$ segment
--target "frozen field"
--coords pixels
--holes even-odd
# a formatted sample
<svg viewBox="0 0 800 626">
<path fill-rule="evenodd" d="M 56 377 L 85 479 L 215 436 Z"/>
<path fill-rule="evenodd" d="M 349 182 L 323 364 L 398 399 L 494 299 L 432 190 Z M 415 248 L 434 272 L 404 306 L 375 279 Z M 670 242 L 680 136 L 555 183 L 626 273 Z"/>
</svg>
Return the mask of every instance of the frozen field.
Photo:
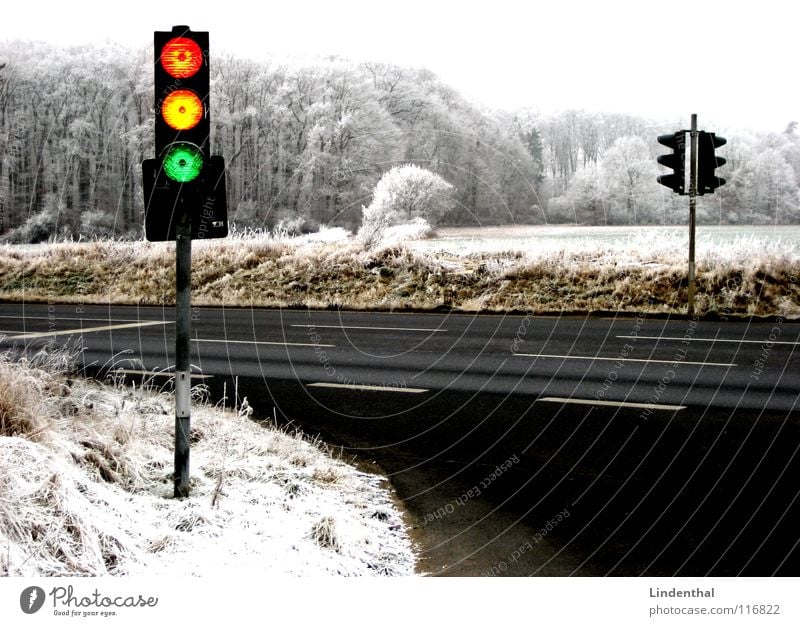
<svg viewBox="0 0 800 626">
<path fill-rule="evenodd" d="M 511 251 L 529 252 L 536 248 L 578 245 L 582 247 L 593 244 L 618 246 L 627 242 L 638 242 L 663 235 L 665 239 L 676 241 L 685 238 L 688 247 L 688 225 L 675 226 L 628 226 L 606 227 L 580 226 L 532 226 L 474 227 L 446 227 L 437 229 L 433 238 L 412 243 L 414 248 L 431 252 L 440 251 L 459 254 Z M 782 249 L 800 253 L 800 225 L 787 226 L 697 226 L 698 254 L 704 244 L 730 244 L 743 240 L 751 247 L 774 247 L 777 243 Z"/>
</svg>

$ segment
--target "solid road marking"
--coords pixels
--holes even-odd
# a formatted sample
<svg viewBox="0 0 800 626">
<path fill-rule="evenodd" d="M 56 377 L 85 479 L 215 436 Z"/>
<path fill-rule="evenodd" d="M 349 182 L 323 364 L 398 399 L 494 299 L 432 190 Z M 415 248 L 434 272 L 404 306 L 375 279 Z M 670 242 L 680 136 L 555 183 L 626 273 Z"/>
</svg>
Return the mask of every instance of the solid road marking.
<svg viewBox="0 0 800 626">
<path fill-rule="evenodd" d="M 261 341 L 230 340 L 226 339 L 206 339 L 194 338 L 191 340 L 197 342 L 219 343 L 248 344 L 287 346 L 311 347 L 326 348 L 335 348 L 336 346 L 332 344 L 304 343 L 281 342 Z"/>
<path fill-rule="evenodd" d="M 763 344 L 767 343 L 781 345 L 786 345 L 799 346 L 800 342 L 784 341 L 755 340 L 737 339 L 707 338 L 702 338 L 668 337 L 664 336 L 660 337 L 650 336 L 617 336 L 617 338 L 626 339 L 640 339 L 662 341 L 689 341 L 712 342 L 746 343 Z"/>
<path fill-rule="evenodd" d="M 24 320 L 28 319 L 35 320 L 55 320 L 78 321 L 86 322 L 90 321 L 111 322 L 141 322 L 141 319 L 119 319 L 113 320 L 109 318 L 62 317 L 54 316 L 10 315 L 0 315 L 0 319 L 9 319 Z"/>
<path fill-rule="evenodd" d="M 292 324 L 291 327 L 304 328 L 316 328 L 339 329 L 370 330 L 393 331 L 427 332 L 447 332 L 447 329 L 418 328 L 396 327 L 352 326 L 350 326 L 311 324 Z"/>
<path fill-rule="evenodd" d="M 59 336 L 73 334 L 83 334 L 88 333 L 149 326 L 170 324 L 175 323 L 168 321 L 152 321 L 144 322 L 112 325 L 106 326 L 84 328 L 60 331 L 32 333 L 27 333 L 10 337 L 10 339 L 30 339 Z"/>
<path fill-rule="evenodd" d="M 342 389 L 370 391 L 377 391 L 418 394 L 428 392 L 429 389 L 401 387 L 394 387 L 370 385 L 358 384 L 345 384 L 321 382 L 307 384 L 310 387 L 318 387 Z"/>
<path fill-rule="evenodd" d="M 598 406 L 647 409 L 677 411 L 686 409 L 686 406 L 678 405 L 673 405 L 629 402 L 621 401 L 609 401 L 554 397 L 546 397 L 544 398 L 538 398 L 536 402 L 548 402 L 570 404 L 574 404 Z"/>
<path fill-rule="evenodd" d="M 535 354 L 521 353 L 516 353 L 516 356 L 542 358 L 565 359 L 612 361 L 637 362 L 664 364 L 669 364 L 678 363 L 684 365 L 715 366 L 722 367 L 737 367 L 737 364 L 731 363 L 698 362 L 692 361 L 661 360 L 647 359 L 633 359 L 627 358 L 605 357 L 580 356 L 564 355 Z"/>
<path fill-rule="evenodd" d="M 116 369 L 112 372 L 119 374 L 141 375 L 154 376 L 174 377 L 175 373 L 173 372 L 137 370 L 129 369 Z M 189 378 L 196 379 L 209 379 L 214 377 L 211 375 L 195 374 L 191 374 Z"/>
</svg>

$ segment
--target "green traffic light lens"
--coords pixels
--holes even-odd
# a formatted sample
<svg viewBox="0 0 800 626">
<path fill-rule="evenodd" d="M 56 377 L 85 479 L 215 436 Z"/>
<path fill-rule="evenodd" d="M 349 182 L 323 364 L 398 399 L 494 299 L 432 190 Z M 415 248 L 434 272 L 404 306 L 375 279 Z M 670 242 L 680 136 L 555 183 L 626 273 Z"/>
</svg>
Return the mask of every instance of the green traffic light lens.
<svg viewBox="0 0 800 626">
<path fill-rule="evenodd" d="M 185 183 L 190 182 L 197 178 L 203 166 L 203 156 L 200 150 L 192 144 L 186 143 L 177 143 L 169 147 L 163 160 L 163 168 L 166 174 L 170 179 L 180 183 Z"/>
</svg>

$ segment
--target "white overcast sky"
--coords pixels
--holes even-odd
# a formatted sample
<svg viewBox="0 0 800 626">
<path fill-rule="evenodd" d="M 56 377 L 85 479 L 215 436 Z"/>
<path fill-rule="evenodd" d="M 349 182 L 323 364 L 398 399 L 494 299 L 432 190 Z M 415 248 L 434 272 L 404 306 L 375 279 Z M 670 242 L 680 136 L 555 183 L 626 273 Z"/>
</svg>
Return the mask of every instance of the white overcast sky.
<svg viewBox="0 0 800 626">
<path fill-rule="evenodd" d="M 792 120 L 800 121 L 800 18 L 796 0 L 721 1 L 689 0 L 551 0 L 543 1 L 359 0 L 222 0 L 98 1 L 38 0 L 6 3 L 0 14 L 0 39 L 35 39 L 67 44 L 109 40 L 131 47 L 152 44 L 152 32 L 179 24 L 210 31 L 211 53 L 222 50 L 246 57 L 336 54 L 358 60 L 388 60 L 402 65 L 425 66 L 465 94 L 489 106 L 503 108 L 526 106 L 545 112 L 567 108 L 632 113 L 687 126 L 690 113 L 698 113 L 701 127 L 710 130 L 737 127 L 780 131 Z"/>
</svg>

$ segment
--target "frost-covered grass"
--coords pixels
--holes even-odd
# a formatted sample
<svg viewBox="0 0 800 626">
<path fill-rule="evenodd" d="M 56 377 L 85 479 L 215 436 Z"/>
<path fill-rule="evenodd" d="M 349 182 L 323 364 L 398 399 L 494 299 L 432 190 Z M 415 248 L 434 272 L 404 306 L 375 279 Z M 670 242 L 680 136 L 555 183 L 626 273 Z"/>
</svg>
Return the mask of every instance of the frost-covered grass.
<svg viewBox="0 0 800 626">
<path fill-rule="evenodd" d="M 518 236 L 473 237 L 426 239 L 418 228 L 402 228 L 387 234 L 383 244 L 368 248 L 342 229 L 330 229 L 317 234 L 295 237 L 248 233 L 224 240 L 196 242 L 193 255 L 193 302 L 202 305 L 428 310 L 443 307 L 474 311 L 531 311 L 535 312 L 638 311 L 674 313 L 685 310 L 687 283 L 687 229 L 647 229 L 606 238 L 569 236 Z M 92 242 L 53 245 L 36 249 L 0 246 L 0 298 L 13 299 L 166 305 L 174 300 L 174 244 Z M 699 314 L 800 316 L 800 248 L 795 239 L 749 235 L 723 239 L 709 237 L 700 231 L 697 248 L 697 296 L 694 304 Z"/>
<path fill-rule="evenodd" d="M 381 477 L 360 471 L 326 453 L 319 445 L 292 434 L 253 422 L 246 404 L 236 412 L 195 404 L 192 420 L 191 496 L 182 500 L 172 498 L 174 403 L 166 393 L 105 385 L 70 375 L 59 353 L 45 353 L 38 364 L 5 355 L 0 363 L 0 575 L 23 576 L 162 574 L 185 575 L 255 572 L 264 575 L 413 575 L 415 558 L 400 515 Z"/>
</svg>

